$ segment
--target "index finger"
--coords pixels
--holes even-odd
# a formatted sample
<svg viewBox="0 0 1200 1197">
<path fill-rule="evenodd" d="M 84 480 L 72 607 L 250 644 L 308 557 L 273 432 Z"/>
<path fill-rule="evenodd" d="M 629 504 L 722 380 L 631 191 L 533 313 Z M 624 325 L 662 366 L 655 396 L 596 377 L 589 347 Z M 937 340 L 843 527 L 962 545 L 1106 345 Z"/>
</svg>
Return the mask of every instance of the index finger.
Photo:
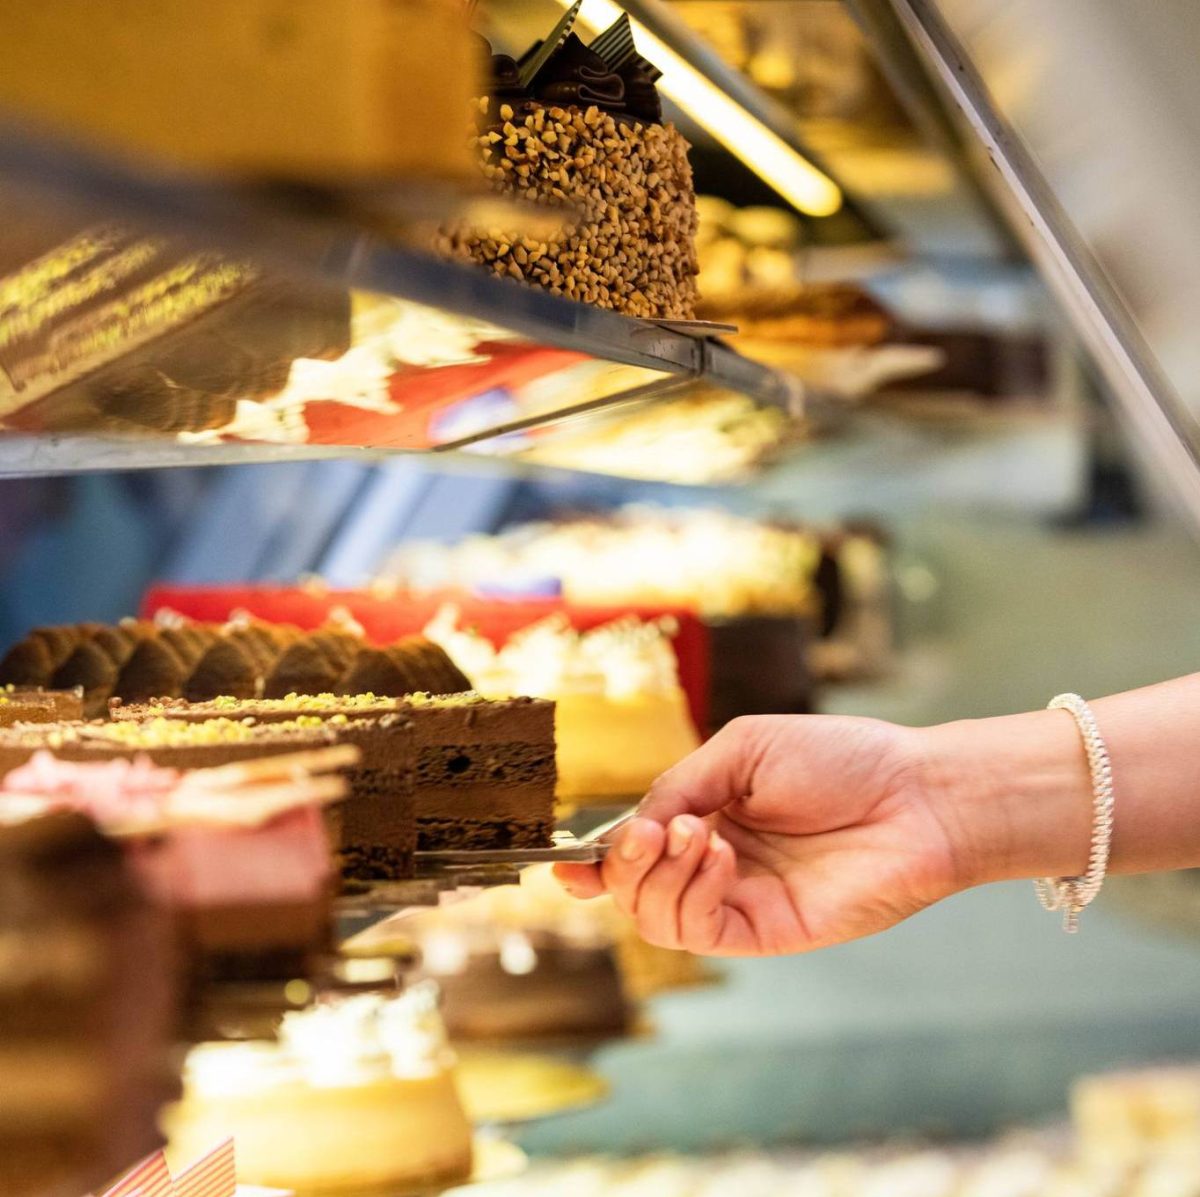
<svg viewBox="0 0 1200 1197">
<path fill-rule="evenodd" d="M 665 825 L 678 815 L 690 814 L 702 817 L 715 813 L 751 793 L 756 754 L 752 719 L 737 719 L 728 724 L 703 745 L 659 777 L 652 785 L 638 811 L 640 817 L 648 818 Z"/>
</svg>

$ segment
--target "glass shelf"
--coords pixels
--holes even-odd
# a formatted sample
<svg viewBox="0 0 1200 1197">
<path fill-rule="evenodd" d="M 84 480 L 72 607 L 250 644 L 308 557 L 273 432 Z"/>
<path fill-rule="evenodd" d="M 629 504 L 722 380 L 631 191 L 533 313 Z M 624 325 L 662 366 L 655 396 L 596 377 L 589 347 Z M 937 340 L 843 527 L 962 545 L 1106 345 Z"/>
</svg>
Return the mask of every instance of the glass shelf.
<svg viewBox="0 0 1200 1197">
<path fill-rule="evenodd" d="M 0 242 L 0 475 L 455 449 L 483 440 L 503 452 L 506 435 L 572 415 L 675 391 L 698 380 L 792 412 L 803 405 L 803 385 L 785 372 L 751 361 L 717 340 L 706 326 L 632 319 L 495 278 L 483 270 L 437 259 L 421 248 L 439 219 L 462 216 L 522 230 L 560 226 L 565 213 L 496 199 L 467 187 L 436 183 L 333 193 L 238 186 L 174 174 L 167 176 L 0 124 L 0 199 L 8 217 Z"/>
</svg>

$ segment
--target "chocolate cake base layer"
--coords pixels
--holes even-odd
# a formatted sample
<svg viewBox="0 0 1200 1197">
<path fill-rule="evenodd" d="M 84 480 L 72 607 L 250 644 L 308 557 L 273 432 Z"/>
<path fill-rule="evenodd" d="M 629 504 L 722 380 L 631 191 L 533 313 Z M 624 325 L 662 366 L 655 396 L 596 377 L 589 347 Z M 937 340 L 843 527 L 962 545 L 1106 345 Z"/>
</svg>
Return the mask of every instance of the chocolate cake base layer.
<svg viewBox="0 0 1200 1197">
<path fill-rule="evenodd" d="M 535 968 L 527 974 L 513 975 L 504 969 L 496 952 L 473 956 L 462 973 L 436 977 L 443 996 L 442 1012 L 452 1037 L 483 1040 L 625 1033 L 631 1016 L 613 954 L 609 949 L 565 947 L 537 947 Z"/>
<path fill-rule="evenodd" d="M 329 895 L 308 901 L 236 903 L 198 908 L 182 908 L 177 919 L 177 926 L 187 945 L 212 954 L 270 951 L 318 951 L 328 949 L 331 939 L 331 904 Z"/>
<path fill-rule="evenodd" d="M 503 820 L 481 818 L 473 819 L 444 819 L 419 815 L 417 821 L 417 848 L 421 851 L 430 851 L 464 849 L 501 849 L 545 847 L 550 845 L 555 824 L 553 819 Z"/>
<path fill-rule="evenodd" d="M 413 877 L 417 834 L 413 786 L 411 770 L 359 768 L 347 772 L 353 798 L 341 808 L 340 857 L 344 876 L 360 880 L 401 880 Z"/>
</svg>

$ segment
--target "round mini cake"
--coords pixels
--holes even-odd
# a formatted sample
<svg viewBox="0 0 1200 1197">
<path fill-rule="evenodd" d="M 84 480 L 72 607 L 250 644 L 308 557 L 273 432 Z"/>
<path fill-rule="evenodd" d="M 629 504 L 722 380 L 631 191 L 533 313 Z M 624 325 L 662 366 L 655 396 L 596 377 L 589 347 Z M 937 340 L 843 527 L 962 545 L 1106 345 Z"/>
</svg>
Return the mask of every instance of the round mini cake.
<svg viewBox="0 0 1200 1197">
<path fill-rule="evenodd" d="M 188 1056 L 183 1100 L 167 1112 L 165 1125 L 174 1162 L 194 1158 L 225 1137 L 235 1138 L 239 1180 L 308 1194 L 394 1194 L 462 1183 L 472 1169 L 471 1133 L 447 1059 L 432 994 L 419 989 L 393 999 L 363 996 L 285 1016 L 279 1043 L 226 1043 L 201 1045 Z"/>
<path fill-rule="evenodd" d="M 661 73 L 636 53 L 626 16 L 586 46 L 564 20 L 552 35 L 517 61 L 504 55 L 488 56 L 492 95 L 480 99 L 481 129 L 477 137 L 483 172 L 496 190 L 544 202 L 568 203 L 581 215 L 562 240 L 545 241 L 462 225 L 445 227 L 437 241 L 439 252 L 472 259 L 502 276 L 537 285 L 553 293 L 638 317 L 692 319 L 697 298 L 696 204 L 687 142 L 671 122 L 664 122 L 655 83 Z"/>
</svg>

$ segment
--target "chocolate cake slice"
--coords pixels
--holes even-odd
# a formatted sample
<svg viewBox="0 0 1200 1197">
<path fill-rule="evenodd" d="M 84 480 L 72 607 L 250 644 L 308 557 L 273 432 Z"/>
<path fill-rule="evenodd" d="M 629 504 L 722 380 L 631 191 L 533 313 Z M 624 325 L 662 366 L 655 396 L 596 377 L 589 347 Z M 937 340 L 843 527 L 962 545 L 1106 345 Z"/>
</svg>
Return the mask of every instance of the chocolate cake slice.
<svg viewBox="0 0 1200 1197">
<path fill-rule="evenodd" d="M 114 723 L 152 726 L 169 720 L 201 726 L 214 719 L 269 735 L 272 728 L 315 729 L 339 742 L 356 745 L 361 755 L 358 765 L 346 771 L 351 797 L 339 807 L 341 864 L 344 876 L 362 880 L 397 880 L 413 876 L 416 828 L 413 786 L 414 741 L 409 707 L 390 700 L 348 701 L 328 695 L 294 696 L 280 700 L 240 700 L 229 697 L 198 703 L 176 700 L 130 705 L 114 703 L 109 710 Z"/>
<path fill-rule="evenodd" d="M 435 697 L 412 695 L 405 700 L 412 708 L 416 758 L 416 800 L 419 849 L 543 847 L 549 844 L 554 825 L 554 797 L 557 778 L 553 702 L 525 697 L 490 701 L 472 693 Z"/>
<path fill-rule="evenodd" d="M 77 720 L 82 719 L 82 694 L 79 690 L 59 691 L 36 689 L 25 689 L 10 685 L 0 687 L 0 727 L 11 726 L 18 723 L 45 723 Z"/>
<path fill-rule="evenodd" d="M 442 696 L 417 693 L 398 699 L 367 693 L 354 696 L 292 695 L 280 700 L 240 701 L 229 698 L 194 704 L 174 700 L 129 707 L 117 704 L 109 711 L 114 720 L 204 720 L 220 715 L 265 724 L 276 721 L 304 722 L 308 718 L 335 727 L 400 717 L 411 726 L 413 792 L 419 849 L 541 847 L 549 844 L 554 825 L 555 762 L 554 703 L 529 697 L 492 701 L 469 692 Z M 388 766 L 378 767 L 384 778 L 369 778 L 364 782 L 395 795 L 394 783 L 386 779 Z M 374 758 L 363 743 L 364 767 Z"/>
<path fill-rule="evenodd" d="M 0 869 L 7 895 L 0 908 L 0 1191 L 9 1197 L 100 1191 L 105 1181 L 160 1144 L 157 1119 L 159 1108 L 179 1094 L 177 1066 L 172 1064 L 177 1006 L 174 947 L 164 913 L 147 902 L 116 846 L 79 813 L 53 813 L 0 824 Z"/>
</svg>

